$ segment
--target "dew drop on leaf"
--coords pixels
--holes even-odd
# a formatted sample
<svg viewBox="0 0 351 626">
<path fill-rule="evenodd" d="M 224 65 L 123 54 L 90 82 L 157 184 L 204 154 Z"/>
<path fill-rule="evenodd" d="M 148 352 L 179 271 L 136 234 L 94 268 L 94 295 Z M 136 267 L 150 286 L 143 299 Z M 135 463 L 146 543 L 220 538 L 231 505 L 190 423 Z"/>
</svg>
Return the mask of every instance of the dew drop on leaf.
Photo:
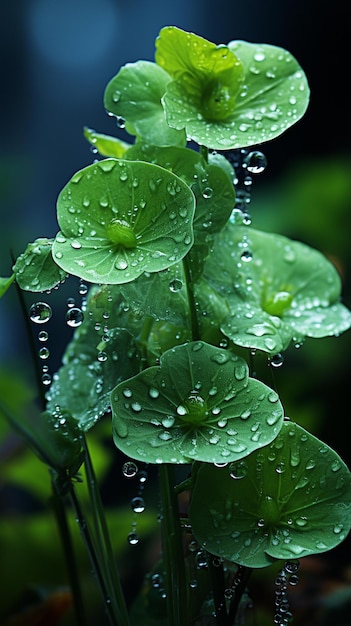
<svg viewBox="0 0 351 626">
<path fill-rule="evenodd" d="M 30 319 L 35 323 L 40 324 L 47 323 L 51 319 L 52 315 L 52 310 L 49 304 L 42 302 L 38 302 L 31 305 L 29 312 Z"/>
<path fill-rule="evenodd" d="M 169 284 L 169 288 L 171 292 L 177 292 L 182 288 L 183 284 L 181 280 L 177 279 L 172 279 Z"/>
<path fill-rule="evenodd" d="M 48 339 L 48 333 L 45 331 L 40 331 L 38 335 L 38 338 L 40 342 L 46 342 Z"/>
</svg>

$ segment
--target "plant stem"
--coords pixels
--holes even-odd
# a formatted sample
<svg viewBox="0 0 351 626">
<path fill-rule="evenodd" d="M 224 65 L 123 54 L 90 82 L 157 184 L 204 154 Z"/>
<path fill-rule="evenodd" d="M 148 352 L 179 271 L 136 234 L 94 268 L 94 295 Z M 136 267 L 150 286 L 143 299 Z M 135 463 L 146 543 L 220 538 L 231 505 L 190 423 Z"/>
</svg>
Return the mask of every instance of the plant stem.
<svg viewBox="0 0 351 626">
<path fill-rule="evenodd" d="M 52 481 L 52 494 L 51 501 L 59 530 L 65 558 L 73 599 L 73 603 L 77 626 L 87 626 L 88 623 L 86 617 L 82 595 L 78 571 L 71 534 L 67 520 L 66 510 L 62 498 L 58 493 L 53 480 Z"/>
<path fill-rule="evenodd" d="M 235 593 L 230 606 L 228 617 L 228 626 L 234 626 L 237 613 L 241 599 L 253 570 L 250 568 L 242 566 L 241 570 L 242 572 L 241 576 L 240 581 L 235 590 Z"/>
<path fill-rule="evenodd" d="M 169 464 L 163 464 L 160 468 L 160 475 L 162 506 L 162 523 L 161 527 L 163 560 L 166 574 L 166 587 L 168 610 L 169 626 L 188 626 L 188 596 L 184 560 L 184 555 L 177 497 L 174 491 L 173 465 Z"/>
<path fill-rule="evenodd" d="M 116 603 L 116 609 L 121 615 L 123 624 L 129 625 L 129 619 L 123 591 L 117 569 L 110 538 L 100 492 L 86 439 L 83 435 L 83 444 L 85 451 L 85 468 L 89 493 L 92 505 L 96 538 L 98 543 L 100 554 L 100 562 L 104 569 L 104 573 L 108 582 L 109 595 L 112 603 Z"/>
<path fill-rule="evenodd" d="M 109 584 L 104 573 L 102 565 L 99 558 L 97 546 L 96 546 L 87 521 L 83 513 L 79 500 L 75 491 L 73 483 L 71 483 L 69 493 L 71 501 L 76 517 L 77 522 L 79 526 L 81 534 L 91 561 L 92 567 L 97 579 L 104 604 L 111 626 L 129 626 L 129 624 L 120 613 L 119 608 L 115 603 L 111 601 Z"/>
<path fill-rule="evenodd" d="M 216 617 L 216 626 L 227 626 L 227 615 L 225 598 L 224 593 L 225 586 L 223 565 L 222 563 L 216 568 L 213 563 L 213 559 L 212 555 L 209 555 L 209 568 L 211 580 Z"/>
<path fill-rule="evenodd" d="M 208 147 L 201 145 L 200 146 L 200 152 L 201 156 L 205 159 L 206 162 L 208 162 Z"/>
</svg>

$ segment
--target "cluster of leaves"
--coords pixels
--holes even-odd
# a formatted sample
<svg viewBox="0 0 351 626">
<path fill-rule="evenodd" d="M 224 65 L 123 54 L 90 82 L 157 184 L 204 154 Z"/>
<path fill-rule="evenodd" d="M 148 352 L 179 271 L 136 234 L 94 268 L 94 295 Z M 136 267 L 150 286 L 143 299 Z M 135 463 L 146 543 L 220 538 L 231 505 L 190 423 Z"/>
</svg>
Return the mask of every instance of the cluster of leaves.
<svg viewBox="0 0 351 626">
<path fill-rule="evenodd" d="M 132 460 L 161 465 L 189 464 L 189 518 L 194 538 L 210 553 L 237 565 L 260 569 L 280 559 L 292 559 L 332 549 L 350 532 L 351 474 L 342 459 L 328 446 L 286 416 L 278 393 L 249 372 L 250 355 L 258 351 L 272 358 L 293 343 L 302 343 L 306 339 L 338 335 L 351 327 L 351 312 L 341 303 L 341 281 L 335 266 L 316 250 L 280 235 L 253 229 L 236 193 L 238 172 L 226 155 L 236 153 L 246 174 L 257 172 L 258 146 L 277 137 L 304 116 L 310 93 L 304 72 L 290 53 L 275 46 L 235 41 L 220 46 L 175 27 L 165 27 L 156 39 L 155 62 L 141 61 L 126 64 L 108 84 L 104 96 L 105 108 L 134 139 L 129 143 L 85 128 L 85 136 L 97 153 L 97 161 L 74 174 L 59 195 L 56 207 L 59 231 L 53 240 L 41 238 L 30 244 L 13 266 L 13 275 L 0 283 L 3 294 L 14 280 L 25 291 L 42 292 L 53 288 L 70 274 L 90 283 L 84 322 L 78 327 L 64 355 L 63 363 L 48 393 L 42 437 L 57 436 L 61 422 L 80 432 L 88 431 L 111 409 L 115 446 Z M 63 452 L 63 464 L 70 476 L 83 460 L 78 443 Z M 64 432 L 60 441 L 70 440 L 70 432 Z M 46 446 L 40 441 L 42 457 Z"/>
</svg>

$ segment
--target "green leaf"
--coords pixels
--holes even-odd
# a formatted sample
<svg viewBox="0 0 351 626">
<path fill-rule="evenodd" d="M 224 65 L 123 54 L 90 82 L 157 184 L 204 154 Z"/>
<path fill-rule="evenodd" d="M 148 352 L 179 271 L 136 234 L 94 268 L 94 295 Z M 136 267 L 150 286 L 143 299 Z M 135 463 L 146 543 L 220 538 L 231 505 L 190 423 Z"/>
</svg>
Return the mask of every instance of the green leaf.
<svg viewBox="0 0 351 626">
<path fill-rule="evenodd" d="M 125 120 L 128 124 L 126 128 L 130 133 L 138 135 L 146 142 L 156 145 L 166 146 L 171 145 L 185 145 L 186 141 L 184 130 L 179 131 L 169 127 L 165 119 L 161 99 L 165 91 L 167 83 L 172 79 L 161 67 L 152 62 L 140 60 L 134 63 L 128 63 L 120 69 L 116 76 L 111 79 L 106 88 L 104 96 L 104 105 L 106 110 L 116 116 Z"/>
<path fill-rule="evenodd" d="M 136 314 L 141 317 L 147 315 L 159 320 L 163 320 L 177 324 L 181 326 L 186 326 L 189 322 L 188 301 L 187 297 L 186 284 L 182 263 L 178 263 L 161 272 L 157 272 L 150 274 L 144 274 L 134 281 L 121 286 L 121 293 L 129 305 Z"/>
<path fill-rule="evenodd" d="M 330 550 L 346 538 L 351 526 L 351 475 L 347 467 L 335 451 L 296 424 L 286 421 L 276 439 L 266 447 L 255 451 L 242 461 L 231 463 L 222 468 L 204 464 L 198 466 L 190 502 L 189 515 L 195 539 L 210 552 L 239 564 L 250 567 L 264 567 L 272 563 L 274 559 L 293 559 Z"/>
<path fill-rule="evenodd" d="M 178 130 L 185 128 L 188 139 L 210 148 L 225 150 L 260 144 L 278 136 L 299 120 L 305 113 L 309 99 L 309 89 L 306 76 L 294 57 L 282 48 L 265 44 L 254 44 L 243 41 L 232 41 L 226 46 L 217 46 L 197 36 L 171 26 L 161 30 L 157 45 L 156 60 L 175 79 L 167 84 L 166 92 L 162 100 L 168 124 Z"/>
<path fill-rule="evenodd" d="M 157 164 L 175 174 L 187 183 L 194 193 L 196 201 L 196 206 L 193 226 L 196 234 L 196 242 L 200 237 L 207 238 L 209 233 L 219 232 L 229 218 L 235 203 L 235 191 L 233 183 L 234 175 L 234 170 L 223 155 L 218 155 L 207 163 L 199 153 L 189 148 L 175 147 L 159 147 L 142 144 L 137 144 L 127 153 L 126 158 L 134 160 L 142 160 Z M 224 167 L 223 162 L 227 163 Z"/>
<path fill-rule="evenodd" d="M 248 378 L 248 367 L 245 361 L 236 355 L 203 342 L 192 342 L 171 348 L 160 357 L 160 365 L 146 369 L 136 376 L 118 385 L 111 394 L 113 421 L 113 435 L 116 446 L 130 457 L 152 463 L 188 463 L 193 459 L 214 463 L 241 459 L 257 448 L 272 441 L 280 429 L 283 417 L 283 410 L 277 394 L 258 380 Z"/>
<path fill-rule="evenodd" d="M 224 45 L 217 46 L 203 38 L 171 26 L 162 29 L 156 41 L 155 61 L 162 67 L 176 80 L 168 85 L 164 102 L 166 106 L 166 115 L 170 114 L 167 106 L 168 94 L 168 87 L 180 86 L 180 90 L 184 98 L 190 106 L 195 108 L 204 121 L 220 123 L 232 116 L 243 77 L 243 70 L 240 60 Z M 187 131 L 188 130 L 187 110 L 183 119 L 183 127 L 185 118 Z"/>
<path fill-rule="evenodd" d="M 17 259 L 13 269 L 17 282 L 21 289 L 33 292 L 40 292 L 50 290 L 66 279 L 67 273 L 60 268 L 54 261 L 52 255 L 52 248 L 53 240 L 45 238 L 38 238 L 33 243 L 29 243 L 25 251 Z"/>
<path fill-rule="evenodd" d="M 336 267 L 318 251 L 304 244 L 280 235 L 259 231 L 229 222 L 217 237 L 213 252 L 206 262 L 204 276 L 213 289 L 228 302 L 231 313 L 221 321 L 221 330 L 237 345 L 275 354 L 286 349 L 292 340 L 300 343 L 306 336 L 316 338 L 340 334 L 351 327 L 351 312 L 340 302 L 341 280 Z"/>
<path fill-rule="evenodd" d="M 174 174 L 154 164 L 113 159 L 107 159 L 87 167 L 76 173 L 60 193 L 57 204 L 58 221 L 61 231 L 57 234 L 53 246 L 53 254 L 56 262 L 66 271 L 91 282 L 106 284 L 122 284 L 133 280 L 145 272 L 153 272 L 165 269 L 183 258 L 193 244 L 193 234 L 192 223 L 195 205 L 194 195 L 188 186 Z"/>
<path fill-rule="evenodd" d="M 84 320 L 83 324 L 78 328 L 63 357 L 64 364 L 56 374 L 47 394 L 47 410 L 52 411 L 58 406 L 70 412 L 72 417 L 83 431 L 89 431 L 110 409 L 110 393 L 117 383 L 135 374 L 140 368 L 139 354 L 135 344 L 134 338 L 125 328 L 113 328 L 105 334 L 106 341 L 102 342 L 98 333 L 94 328 L 93 322 L 89 318 Z"/>
<path fill-rule="evenodd" d="M 130 144 L 119 139 L 114 137 L 99 133 L 87 127 L 84 127 L 84 135 L 93 148 L 96 152 L 105 157 L 123 158 L 130 147 Z"/>
<path fill-rule="evenodd" d="M 0 298 L 3 296 L 14 281 L 15 279 L 15 274 L 13 274 L 10 277 L 6 278 L 4 277 L 0 277 Z"/>
</svg>

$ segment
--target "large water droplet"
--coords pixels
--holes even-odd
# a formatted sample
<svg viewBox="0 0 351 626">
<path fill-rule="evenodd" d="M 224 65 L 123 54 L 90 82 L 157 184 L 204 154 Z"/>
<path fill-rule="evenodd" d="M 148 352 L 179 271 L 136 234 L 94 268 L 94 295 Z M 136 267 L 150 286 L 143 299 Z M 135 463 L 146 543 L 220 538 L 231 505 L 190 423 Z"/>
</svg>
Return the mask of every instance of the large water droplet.
<svg viewBox="0 0 351 626">
<path fill-rule="evenodd" d="M 81 325 L 84 319 L 84 315 L 83 311 L 79 308 L 77 307 L 73 307 L 68 310 L 65 317 L 67 325 L 73 328 L 77 327 Z"/>
<path fill-rule="evenodd" d="M 136 464 L 132 461 L 128 461 L 123 464 L 122 469 L 123 476 L 126 478 L 134 478 L 138 472 L 138 468 Z"/>
<path fill-rule="evenodd" d="M 35 323 L 41 324 L 46 323 L 51 319 L 52 315 L 52 310 L 49 304 L 42 302 L 38 302 L 31 305 L 29 312 L 30 319 Z"/>
</svg>

